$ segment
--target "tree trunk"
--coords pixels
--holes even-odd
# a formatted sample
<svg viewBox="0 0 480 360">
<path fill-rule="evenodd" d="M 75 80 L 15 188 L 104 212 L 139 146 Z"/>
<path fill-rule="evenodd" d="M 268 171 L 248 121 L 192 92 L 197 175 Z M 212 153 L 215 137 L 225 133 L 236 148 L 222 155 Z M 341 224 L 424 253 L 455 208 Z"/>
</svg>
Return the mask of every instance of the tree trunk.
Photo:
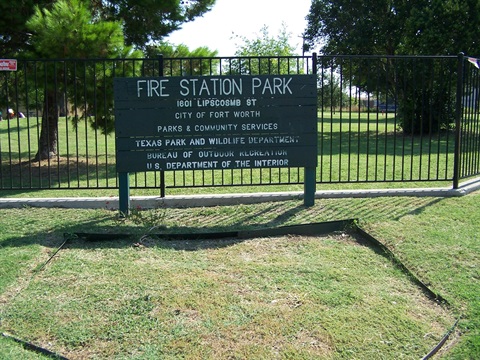
<svg viewBox="0 0 480 360">
<path fill-rule="evenodd" d="M 57 155 L 58 131 L 58 112 L 55 93 L 47 90 L 44 102 L 44 107 L 42 117 L 41 130 L 40 134 L 38 151 L 34 159 L 36 161 L 51 159 Z"/>
</svg>

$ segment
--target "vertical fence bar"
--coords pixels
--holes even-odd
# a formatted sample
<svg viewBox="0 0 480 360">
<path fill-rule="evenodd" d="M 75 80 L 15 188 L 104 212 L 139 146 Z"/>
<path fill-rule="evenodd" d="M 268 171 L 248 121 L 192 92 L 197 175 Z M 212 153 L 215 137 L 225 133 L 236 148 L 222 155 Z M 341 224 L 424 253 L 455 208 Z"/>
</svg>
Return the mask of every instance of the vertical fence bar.
<svg viewBox="0 0 480 360">
<path fill-rule="evenodd" d="M 459 52 L 457 59 L 457 79 L 456 98 L 455 135 L 454 158 L 453 188 L 454 189 L 458 189 L 459 185 L 460 167 L 461 148 L 460 144 L 461 138 L 461 129 L 462 107 L 463 84 L 464 60 L 464 54 Z"/>
</svg>

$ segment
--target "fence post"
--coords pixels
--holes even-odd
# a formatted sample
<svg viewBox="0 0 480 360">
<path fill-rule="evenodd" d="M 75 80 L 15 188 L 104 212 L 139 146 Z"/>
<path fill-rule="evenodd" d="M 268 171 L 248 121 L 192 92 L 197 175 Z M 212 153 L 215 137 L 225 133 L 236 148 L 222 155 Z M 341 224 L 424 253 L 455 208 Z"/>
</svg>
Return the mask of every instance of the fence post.
<svg viewBox="0 0 480 360">
<path fill-rule="evenodd" d="M 315 201 L 316 183 L 316 167 L 305 167 L 304 170 L 304 206 L 308 207 L 313 206 Z M 313 74 L 317 75 L 317 54 L 313 52 L 312 57 L 312 68 Z M 318 149 L 317 152 L 318 154 Z"/>
<path fill-rule="evenodd" d="M 457 57 L 457 78 L 456 101 L 455 126 L 455 136 L 454 159 L 453 188 L 454 189 L 458 189 L 459 187 L 460 169 L 461 155 L 461 136 L 462 114 L 463 109 L 462 100 L 463 91 L 464 83 L 464 53 L 459 53 Z"/>
<path fill-rule="evenodd" d="M 165 185 L 165 173 L 162 169 L 160 172 L 160 197 L 163 198 L 166 196 Z M 164 58 L 162 54 L 160 54 L 159 57 L 159 76 L 164 76 Z"/>
</svg>

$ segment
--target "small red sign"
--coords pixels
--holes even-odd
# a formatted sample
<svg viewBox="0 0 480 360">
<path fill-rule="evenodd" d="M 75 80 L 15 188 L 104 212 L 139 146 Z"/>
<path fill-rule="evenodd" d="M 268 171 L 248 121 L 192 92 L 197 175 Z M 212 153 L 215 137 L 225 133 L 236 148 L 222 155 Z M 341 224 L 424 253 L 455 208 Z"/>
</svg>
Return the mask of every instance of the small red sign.
<svg viewBox="0 0 480 360">
<path fill-rule="evenodd" d="M 16 71 L 17 69 L 17 60 L 13 59 L 0 59 L 0 71 Z"/>
</svg>

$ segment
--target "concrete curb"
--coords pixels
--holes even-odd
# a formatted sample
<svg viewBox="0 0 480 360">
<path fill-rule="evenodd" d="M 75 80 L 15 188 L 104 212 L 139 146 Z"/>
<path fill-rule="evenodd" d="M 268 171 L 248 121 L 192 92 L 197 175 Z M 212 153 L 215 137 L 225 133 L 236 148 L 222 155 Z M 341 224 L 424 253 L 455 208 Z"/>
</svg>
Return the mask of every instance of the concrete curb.
<svg viewBox="0 0 480 360">
<path fill-rule="evenodd" d="M 207 195 L 169 196 L 163 198 L 155 196 L 132 196 L 130 200 L 132 208 L 140 207 L 147 208 L 168 207 L 172 208 L 185 207 L 202 207 L 221 206 L 295 200 L 303 200 L 303 192 L 275 192 L 272 193 L 213 194 Z M 416 197 L 452 197 L 465 195 L 480 189 L 480 177 L 461 184 L 460 189 L 442 188 L 380 189 L 316 191 L 315 199 L 350 198 L 395 197 L 411 196 Z M 119 197 L 100 197 L 78 198 L 63 197 L 61 198 L 0 198 L 0 208 L 42 207 L 47 208 L 74 208 L 119 210 Z"/>
</svg>

